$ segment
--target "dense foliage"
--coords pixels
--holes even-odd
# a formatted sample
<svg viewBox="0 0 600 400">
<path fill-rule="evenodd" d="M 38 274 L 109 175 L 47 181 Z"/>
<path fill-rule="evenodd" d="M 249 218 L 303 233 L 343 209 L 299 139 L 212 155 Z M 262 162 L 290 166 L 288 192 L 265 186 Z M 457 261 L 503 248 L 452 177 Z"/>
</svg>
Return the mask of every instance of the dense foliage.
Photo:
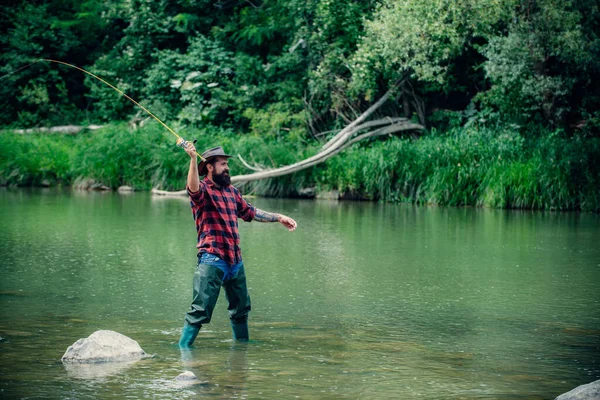
<svg viewBox="0 0 600 400">
<path fill-rule="evenodd" d="M 401 114 L 418 117 L 430 127 L 444 122 L 452 112 L 464 112 L 469 107 L 489 120 L 593 133 L 600 118 L 600 81 L 592 78 L 600 74 L 600 6 L 594 0 L 506 0 L 402 0 L 360 1 L 270 0 L 254 1 L 170 0 L 148 1 L 47 0 L 43 1 L 18 1 L 2 9 L 0 38 L 2 73 L 8 73 L 40 58 L 58 59 L 90 69 L 156 111 L 164 119 L 185 126 L 207 126 L 232 127 L 237 131 L 279 136 L 297 135 L 306 137 L 338 127 L 388 89 L 391 84 L 402 81 L 396 105 Z M 29 126 L 69 122 L 112 121 L 131 118 L 140 111 L 109 88 L 78 72 L 57 64 L 39 63 L 2 79 L 0 123 L 6 126 Z"/>
<path fill-rule="evenodd" d="M 284 177 L 254 182 L 242 187 L 243 192 L 271 196 L 299 196 L 305 188 L 314 188 L 319 194 L 336 190 L 356 198 L 391 201 L 407 201 L 422 204 L 438 204 L 564 210 L 600 211 L 600 138 L 584 139 L 557 133 L 539 138 L 525 138 L 513 129 L 496 130 L 467 128 L 453 130 L 444 134 L 435 132 L 416 141 L 406 138 L 394 138 L 373 143 L 368 148 L 352 147 L 322 165 Z M 155 122 L 141 129 L 132 132 L 127 125 L 112 126 L 93 133 L 74 136 L 58 134 L 43 134 L 23 135 L 8 133 L 0 135 L 0 153 L 13 156 L 0 158 L 0 185 L 90 185 L 89 180 L 116 188 L 122 184 L 141 189 L 160 188 L 174 190 L 182 189 L 187 172 L 188 156 L 164 139 L 164 129 Z M 238 135 L 230 130 L 213 131 L 209 136 L 198 130 L 186 130 L 185 135 L 198 138 L 198 147 L 208 147 L 215 142 L 221 143 L 233 154 L 245 154 L 249 162 L 266 167 L 290 164 L 312 155 L 317 149 L 300 141 L 265 139 L 255 135 Z M 234 175 L 247 172 L 236 157 L 230 163 Z"/>
<path fill-rule="evenodd" d="M 320 142 L 366 109 L 391 87 L 397 86 L 396 94 L 376 116 L 405 116 L 420 122 L 430 130 L 418 140 L 402 139 L 375 140 L 341 154 L 325 166 L 292 178 L 260 183 L 271 194 L 290 192 L 307 182 L 342 190 L 355 190 L 375 198 L 458 204 L 551 208 L 597 208 L 597 185 L 595 153 L 600 129 L 600 49 L 600 4 L 594 0 L 377 0 L 126 0 L 25 0 L 12 2 L 0 10 L 0 125 L 8 128 L 74 124 L 140 122 L 148 116 L 107 86 L 78 71 L 55 63 L 37 62 L 27 68 L 19 69 L 42 58 L 62 60 L 86 68 L 125 91 L 179 131 L 191 131 L 207 144 L 226 139 L 235 149 L 260 144 L 295 152 L 293 157 L 271 158 L 269 165 L 281 165 L 315 151 Z M 2 162 L 4 183 L 35 184 L 48 179 L 67 183 L 82 175 L 95 176 L 112 186 L 125 182 L 139 186 L 180 187 L 172 181 L 183 172 L 172 157 L 168 136 L 153 131 L 135 139 L 107 141 L 98 138 L 122 134 L 125 125 L 116 125 L 93 137 L 35 139 L 36 146 L 52 149 L 57 159 L 18 160 L 24 152 Z M 144 148 L 161 150 L 148 152 L 148 159 L 134 158 L 148 169 L 139 177 L 127 175 L 140 169 L 126 165 L 130 148 L 112 148 L 118 144 L 132 146 L 142 139 Z M 370 165 L 379 176 L 364 175 L 356 168 L 369 153 L 376 159 L 396 157 L 397 166 Z M 457 168 L 429 162 L 428 146 L 444 148 L 456 155 L 440 158 L 462 164 Z M 445 173 L 470 187 L 466 192 L 435 188 Z M 17 150 L 24 145 L 17 136 L 2 137 L 2 155 L 11 142 Z M 560 201 L 531 184 L 552 187 Z M 512 137 L 514 153 L 504 154 L 506 137 Z M 578 190 L 594 192 L 584 202 Z M 403 160 L 414 160 L 420 170 L 405 164 Z M 465 174 L 465 170 L 476 164 L 483 167 Z M 475 164 L 458 161 L 462 157 L 473 158 Z M 568 164 L 552 164 L 551 160 L 562 160 Z M 543 183 L 542 172 L 552 183 Z M 100 161 L 110 155 L 110 163 Z"/>
</svg>

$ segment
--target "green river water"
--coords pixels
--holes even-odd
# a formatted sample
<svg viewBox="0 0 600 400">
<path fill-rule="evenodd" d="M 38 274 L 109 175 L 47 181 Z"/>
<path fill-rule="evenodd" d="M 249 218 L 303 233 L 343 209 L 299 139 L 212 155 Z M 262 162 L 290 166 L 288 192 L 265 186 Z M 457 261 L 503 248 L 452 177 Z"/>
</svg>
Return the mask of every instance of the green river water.
<svg viewBox="0 0 600 400">
<path fill-rule="evenodd" d="M 600 379 L 600 216 L 592 214 L 425 207 L 391 204 L 254 198 L 248 200 L 261 209 L 285 213 L 298 221 L 298 230 L 290 233 L 278 224 L 239 223 L 253 309 L 250 315 L 250 343 L 233 343 L 223 293 L 210 324 L 203 328 L 192 351 L 182 354 L 176 345 L 191 297 L 191 285 L 195 262 L 195 228 L 187 199 L 153 197 L 147 193 L 130 194 L 1 189 L 0 194 L 0 397 L 39 399 L 157 398 L 162 399 L 214 398 L 265 399 L 550 399 L 579 385 Z M 131 364 L 76 366 L 63 365 L 60 359 L 68 346 L 102 328 L 117 331 L 137 341 L 153 357 Z M 199 376 L 198 385 L 178 385 L 173 378 L 187 370 Z"/>
</svg>

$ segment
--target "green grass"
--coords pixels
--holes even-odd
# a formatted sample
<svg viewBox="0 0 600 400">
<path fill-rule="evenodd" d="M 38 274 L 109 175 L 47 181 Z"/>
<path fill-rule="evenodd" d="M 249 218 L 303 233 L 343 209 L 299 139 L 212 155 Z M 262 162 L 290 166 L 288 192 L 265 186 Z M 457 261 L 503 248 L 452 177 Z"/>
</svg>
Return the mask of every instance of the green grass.
<svg viewBox="0 0 600 400">
<path fill-rule="evenodd" d="M 317 167 L 317 181 L 321 188 L 357 192 L 368 198 L 381 200 L 457 206 L 481 206 L 497 208 L 519 208 L 553 210 L 573 210 L 600 211 L 600 139 L 590 139 L 570 138 L 557 133 L 534 139 L 525 139 L 516 132 L 480 129 L 476 130 L 461 129 L 444 134 L 433 133 L 416 140 L 401 138 L 392 138 L 352 148 L 329 161 L 322 167 Z"/>
<path fill-rule="evenodd" d="M 12 185 L 29 186 L 52 185 L 50 186 L 69 184 L 73 178 L 71 174 L 71 159 L 76 139 L 72 137 L 55 137 L 47 135 L 22 135 L 3 133 L 0 137 L 0 185 Z"/>
<path fill-rule="evenodd" d="M 513 208 L 600 211 L 600 139 L 569 137 L 558 131 L 527 139 L 511 129 L 471 129 L 454 129 L 445 133 L 433 132 L 418 139 L 392 137 L 359 144 L 310 169 L 279 178 L 253 182 L 242 186 L 244 192 L 267 196 L 295 196 L 302 188 L 315 187 L 320 191 L 335 190 L 352 193 L 357 197 L 375 200 L 458 206 L 480 206 L 498 208 Z M 50 185 L 71 185 L 77 180 L 87 178 L 114 188 L 126 184 L 145 191 L 154 187 L 169 190 L 183 189 L 187 174 L 188 158 L 175 144 L 175 139 L 158 124 L 151 124 L 139 130 L 132 130 L 122 124 L 75 136 L 44 134 L 19 135 L 5 132 L 0 135 L 0 184 L 23 186 Z M 279 139 L 237 134 L 231 131 L 213 128 L 209 131 L 192 130 L 178 132 L 184 137 L 198 140 L 196 146 L 200 151 L 220 144 L 232 155 L 241 154 L 249 163 L 269 168 L 291 164 L 314 154 L 318 149 L 318 143 L 307 144 L 298 138 Z M 250 173 L 236 157 L 230 163 L 233 174 Z"/>
</svg>

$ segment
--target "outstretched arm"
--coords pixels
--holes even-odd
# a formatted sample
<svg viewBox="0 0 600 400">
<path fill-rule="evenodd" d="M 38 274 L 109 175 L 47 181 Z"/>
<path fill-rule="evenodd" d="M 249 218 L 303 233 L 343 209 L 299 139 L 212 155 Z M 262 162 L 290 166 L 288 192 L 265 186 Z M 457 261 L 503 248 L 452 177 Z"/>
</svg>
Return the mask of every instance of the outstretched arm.
<svg viewBox="0 0 600 400">
<path fill-rule="evenodd" d="M 281 214 L 272 213 L 256 208 L 256 212 L 254 218 L 255 221 L 262 222 L 279 222 L 283 225 L 290 231 L 296 230 L 297 225 L 296 221 L 291 218 Z"/>
<path fill-rule="evenodd" d="M 189 143 L 185 149 L 186 153 L 190 156 L 191 160 L 190 161 L 190 166 L 188 171 L 187 184 L 188 188 L 193 192 L 197 192 L 199 189 L 198 164 L 196 150 L 193 144 Z"/>
</svg>

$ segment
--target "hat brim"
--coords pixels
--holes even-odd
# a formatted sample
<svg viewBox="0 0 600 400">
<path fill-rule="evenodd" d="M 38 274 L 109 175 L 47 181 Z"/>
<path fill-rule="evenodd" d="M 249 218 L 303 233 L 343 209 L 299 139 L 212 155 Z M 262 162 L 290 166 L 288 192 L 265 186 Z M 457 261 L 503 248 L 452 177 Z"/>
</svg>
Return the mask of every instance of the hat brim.
<svg viewBox="0 0 600 400">
<path fill-rule="evenodd" d="M 214 155 L 216 156 L 212 156 L 205 158 L 205 161 L 200 162 L 198 165 L 198 172 L 200 176 L 202 176 L 207 175 L 208 171 L 206 166 L 208 162 L 215 158 L 221 157 L 224 158 L 230 158 L 233 156 L 229 155 Z"/>
</svg>

